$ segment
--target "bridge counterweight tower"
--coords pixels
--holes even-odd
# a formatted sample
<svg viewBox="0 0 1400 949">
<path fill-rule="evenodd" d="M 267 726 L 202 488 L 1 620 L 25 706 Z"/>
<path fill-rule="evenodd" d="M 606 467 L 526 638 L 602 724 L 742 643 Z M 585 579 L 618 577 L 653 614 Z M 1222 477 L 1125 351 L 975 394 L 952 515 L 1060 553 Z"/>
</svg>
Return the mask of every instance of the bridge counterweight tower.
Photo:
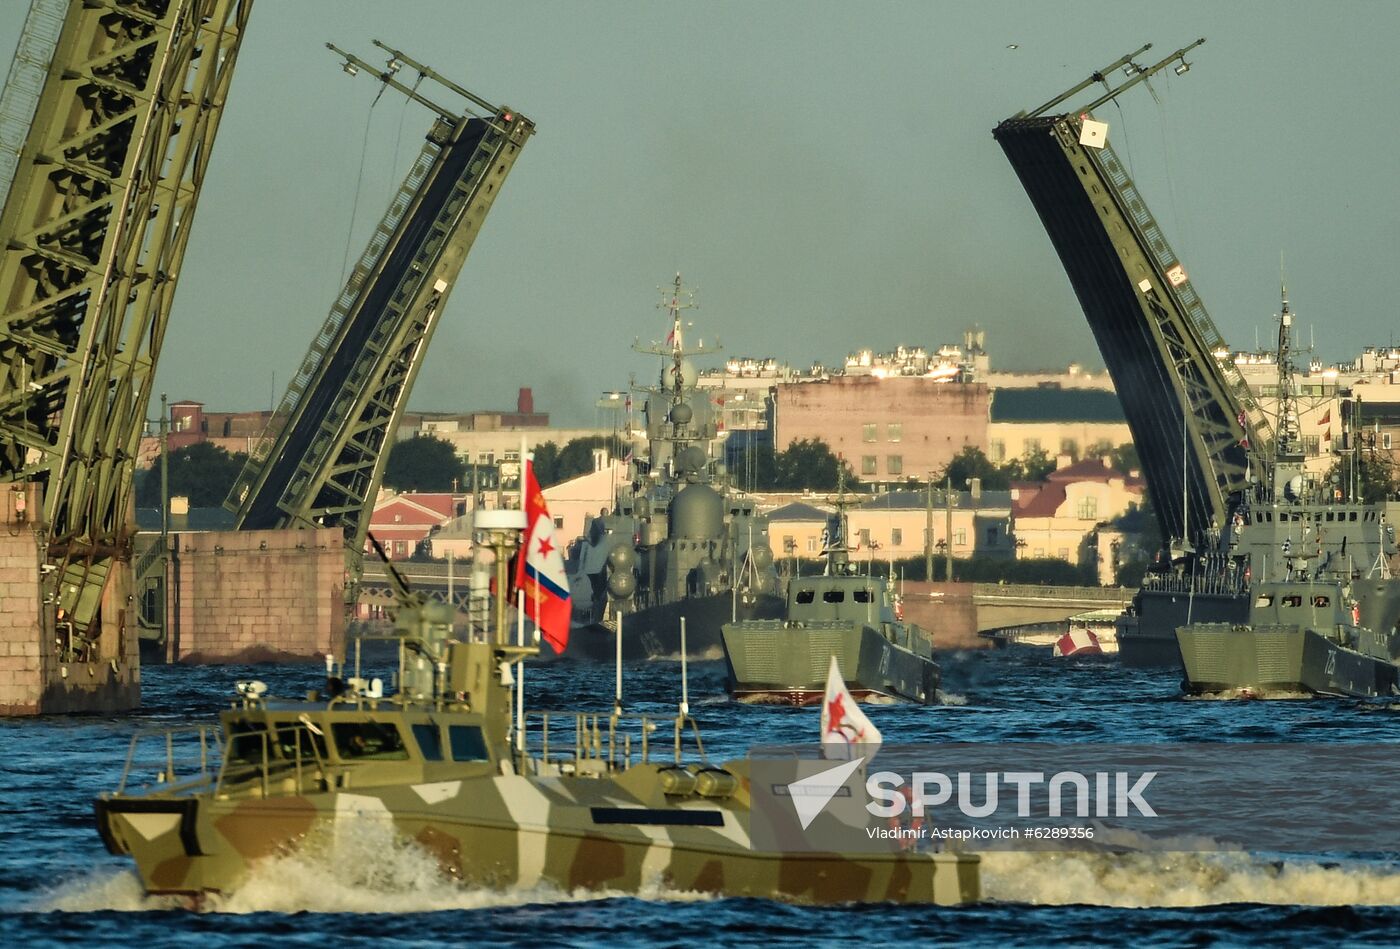
<svg viewBox="0 0 1400 949">
<path fill-rule="evenodd" d="M 394 49 L 374 41 L 392 57 L 383 71 L 329 44 L 352 74 L 363 70 L 437 113 L 421 152 L 359 260 L 225 504 L 237 513 L 238 529 L 339 527 L 346 542 L 348 600 L 354 600 L 368 529 L 368 519 L 392 442 L 425 352 L 457 276 L 491 206 L 535 125 L 509 108 L 494 106 Z M 404 64 L 470 104 L 454 112 L 394 78 Z"/>
<path fill-rule="evenodd" d="M 1186 53 L 1205 41 L 1199 40 L 1145 69 L 1132 62 L 1147 46 L 1090 75 L 1089 79 L 1030 113 L 1021 113 L 1000 123 L 993 131 L 1034 205 L 1064 265 L 1114 382 L 1140 456 L 1163 537 L 1195 544 L 1227 522 L 1232 500 L 1260 480 L 1269 425 L 1234 366 L 1216 357 L 1226 347 L 1180 263 L 1107 139 L 1107 125 L 1093 119 L 1091 110 L 1173 63 L 1184 73 Z M 1045 109 L 1056 108 L 1121 66 L 1132 77 L 1079 111 L 1045 115 Z"/>
<path fill-rule="evenodd" d="M 101 604 L 115 565 L 130 559 L 129 493 L 152 382 L 194 213 L 252 0 L 111 0 L 62 4 L 34 0 L 0 109 L 6 137 L 28 115 L 28 126 L 0 214 L 0 481 L 32 486 L 37 507 L 22 518 L 40 545 L 39 615 L 47 650 L 57 637 L 61 661 L 120 661 L 122 616 L 102 615 Z M 34 96 L 30 82 L 44 53 L 49 57 L 41 90 Z M 51 48 L 33 41 L 62 15 Z M 117 627 L 115 642 L 106 642 L 102 627 Z"/>
</svg>

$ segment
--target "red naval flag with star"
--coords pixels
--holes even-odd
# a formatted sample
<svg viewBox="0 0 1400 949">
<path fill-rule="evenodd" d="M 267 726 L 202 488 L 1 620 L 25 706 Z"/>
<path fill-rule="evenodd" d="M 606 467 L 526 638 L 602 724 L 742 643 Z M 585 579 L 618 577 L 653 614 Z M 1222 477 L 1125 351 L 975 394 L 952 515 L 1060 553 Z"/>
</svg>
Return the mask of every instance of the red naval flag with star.
<svg viewBox="0 0 1400 949">
<path fill-rule="evenodd" d="M 882 742 L 881 733 L 861 710 L 846 685 L 840 671 L 836 656 L 832 654 L 830 662 L 821 715 L 821 738 L 824 757 L 850 759 L 857 754 L 872 758 Z M 857 745 L 867 746 L 860 749 Z"/>
<path fill-rule="evenodd" d="M 544 639 L 557 653 L 562 654 L 568 642 L 571 602 L 562 551 L 533 469 L 533 460 L 527 458 L 522 484 L 525 500 L 526 527 L 522 541 L 523 556 L 516 556 L 515 588 L 524 590 L 525 613 L 536 625 Z"/>
</svg>

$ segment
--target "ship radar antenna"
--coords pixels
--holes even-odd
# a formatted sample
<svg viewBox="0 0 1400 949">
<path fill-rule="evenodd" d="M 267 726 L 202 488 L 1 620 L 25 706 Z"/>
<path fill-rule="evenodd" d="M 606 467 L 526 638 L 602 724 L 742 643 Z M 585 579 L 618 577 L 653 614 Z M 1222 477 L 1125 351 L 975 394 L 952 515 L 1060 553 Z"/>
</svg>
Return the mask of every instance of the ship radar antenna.
<svg viewBox="0 0 1400 949">
<path fill-rule="evenodd" d="M 1278 429 L 1274 454 L 1276 460 L 1299 460 L 1301 456 L 1301 429 L 1297 396 L 1295 389 L 1292 350 L 1293 315 L 1289 305 L 1286 284 L 1281 275 L 1281 310 L 1279 317 L 1277 364 L 1279 395 L 1279 408 Z"/>
</svg>

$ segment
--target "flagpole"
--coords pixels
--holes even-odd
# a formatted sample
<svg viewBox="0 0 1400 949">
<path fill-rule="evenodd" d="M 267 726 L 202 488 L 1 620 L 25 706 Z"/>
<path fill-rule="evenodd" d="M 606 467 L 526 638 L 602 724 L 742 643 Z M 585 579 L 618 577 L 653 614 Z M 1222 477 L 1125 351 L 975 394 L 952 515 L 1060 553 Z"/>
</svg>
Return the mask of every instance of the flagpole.
<svg viewBox="0 0 1400 949">
<path fill-rule="evenodd" d="M 685 616 L 680 616 L 680 647 L 682 682 L 682 699 L 680 707 L 680 712 L 682 716 L 688 715 L 688 674 L 687 651 L 686 622 Z"/>
<path fill-rule="evenodd" d="M 520 757 L 520 774 L 525 772 L 524 685 L 523 655 L 517 662 L 517 669 L 515 679 L 516 702 L 517 750 Z M 517 608 L 518 612 L 517 629 L 517 645 L 524 647 L 525 639 L 525 612 L 524 591 L 523 587 L 517 590 Z"/>
<path fill-rule="evenodd" d="M 622 711 L 622 647 L 623 625 L 623 614 L 619 609 L 615 614 L 617 622 L 617 627 L 615 637 L 615 695 L 614 718 L 620 718 Z"/>
</svg>

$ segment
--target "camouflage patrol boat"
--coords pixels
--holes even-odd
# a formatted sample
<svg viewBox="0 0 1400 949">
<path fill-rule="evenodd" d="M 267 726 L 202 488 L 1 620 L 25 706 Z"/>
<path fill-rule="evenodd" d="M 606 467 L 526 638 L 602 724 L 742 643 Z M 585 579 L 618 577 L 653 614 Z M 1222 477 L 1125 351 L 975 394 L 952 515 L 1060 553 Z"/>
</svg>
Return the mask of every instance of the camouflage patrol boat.
<svg viewBox="0 0 1400 949">
<path fill-rule="evenodd" d="M 1177 637 L 1185 674 L 1183 690 L 1190 694 L 1220 694 L 1248 697 L 1303 694 L 1356 697 L 1387 697 L 1400 694 L 1400 634 L 1393 629 L 1380 633 L 1359 625 L 1360 609 L 1350 582 L 1334 577 L 1257 584 L 1247 624 L 1203 623 L 1178 628 Z M 1396 597 L 1393 583 L 1379 593 Z"/>
<path fill-rule="evenodd" d="M 314 852 L 340 839 L 391 836 L 415 843 L 465 885 L 498 889 L 544 887 L 635 893 L 664 889 L 806 902 L 890 901 L 954 904 L 979 898 L 979 857 L 955 852 L 820 853 L 763 851 L 752 846 L 749 763 L 688 760 L 683 738 L 698 749 L 698 732 L 683 703 L 674 721 L 601 714 L 525 714 L 517 685 L 536 646 L 452 639 L 450 608 L 415 597 L 402 604 L 396 619 L 400 690 L 386 697 L 378 682 L 329 675 L 326 689 L 300 700 L 274 700 L 260 683 L 240 683 L 238 701 L 221 714 L 218 729 L 201 731 L 187 776 L 177 766 L 178 735 L 164 734 L 155 741 L 161 780 L 143 789 L 132 787 L 145 759 L 135 744 L 119 789 L 95 802 L 98 830 L 110 851 L 132 856 L 142 885 L 151 894 L 181 894 L 194 899 L 236 891 L 263 859 Z M 505 550 L 498 549 L 498 581 L 504 589 Z M 505 628 L 503 608 L 498 607 L 496 630 Z"/>
<path fill-rule="evenodd" d="M 917 625 L 903 623 L 899 603 L 886 579 L 858 572 L 858 566 L 848 560 L 844 506 L 838 502 L 838 512 L 828 521 L 825 572 L 820 576 L 790 579 L 785 616 L 778 620 L 751 620 L 724 624 L 722 631 L 727 670 L 727 688 L 732 697 L 745 701 L 798 705 L 815 704 L 823 699 L 830 660 L 834 656 L 852 694 L 859 699 L 891 697 L 929 704 L 935 703 L 940 670 L 932 657 L 931 641 Z"/>
</svg>

